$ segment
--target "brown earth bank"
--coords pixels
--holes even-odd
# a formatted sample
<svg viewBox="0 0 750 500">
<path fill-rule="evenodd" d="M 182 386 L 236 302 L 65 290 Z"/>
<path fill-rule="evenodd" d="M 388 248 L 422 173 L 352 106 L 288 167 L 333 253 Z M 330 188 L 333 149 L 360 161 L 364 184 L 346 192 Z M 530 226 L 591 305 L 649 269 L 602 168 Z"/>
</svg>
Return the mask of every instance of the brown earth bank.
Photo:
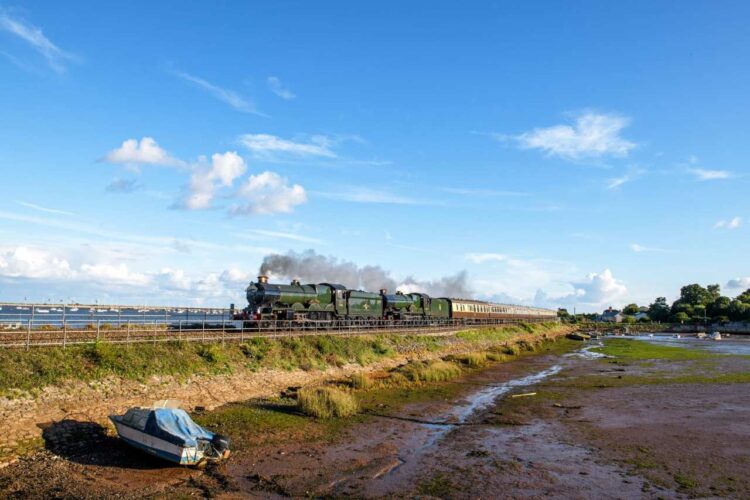
<svg viewBox="0 0 750 500">
<path fill-rule="evenodd" d="M 211 374 L 201 373 L 186 377 L 155 374 L 142 380 L 113 376 L 83 380 L 67 379 L 58 384 L 37 388 L 32 392 L 20 391 L 12 397 L 0 397 L 0 427 L 3 431 L 0 441 L 0 468 L 11 464 L 19 457 L 44 447 L 50 440 L 55 441 L 59 432 L 66 440 L 72 423 L 87 423 L 112 432 L 107 415 L 121 413 L 133 406 L 149 406 L 154 400 L 175 399 L 181 401 L 183 408 L 190 410 L 200 407 L 211 409 L 227 403 L 275 395 L 287 387 L 314 384 L 360 372 L 389 369 L 411 360 L 428 360 L 450 355 L 485 349 L 491 346 L 562 336 L 571 331 L 571 327 L 559 326 L 544 326 L 537 331 L 536 327 L 503 329 L 496 331 L 469 333 L 465 335 L 436 335 L 399 338 L 389 353 L 383 357 L 363 360 L 342 360 L 329 355 L 323 362 L 324 370 L 308 366 L 303 369 L 273 369 L 237 364 L 227 373 Z M 359 337 L 359 342 L 369 337 Z M 278 356 L 285 357 L 282 351 Z"/>
<path fill-rule="evenodd" d="M 274 397 L 229 404 L 195 417 L 206 427 L 232 436 L 234 455 L 226 462 L 202 471 L 169 466 L 131 450 L 96 424 L 70 421 L 59 423 L 47 442 L 47 450 L 0 471 L 0 486 L 8 497 L 171 497 L 267 498 L 312 496 L 482 498 L 512 497 L 617 498 L 749 497 L 750 481 L 746 473 L 750 458 L 750 403 L 747 399 L 750 364 L 748 357 L 715 355 L 689 356 L 675 350 L 656 358 L 592 358 L 579 342 L 560 341 L 542 346 L 536 354 L 470 371 L 454 381 L 406 386 L 355 390 L 364 414 L 350 419 L 313 420 L 298 413 L 293 403 Z M 373 372 L 373 381 L 385 374 Z"/>
</svg>

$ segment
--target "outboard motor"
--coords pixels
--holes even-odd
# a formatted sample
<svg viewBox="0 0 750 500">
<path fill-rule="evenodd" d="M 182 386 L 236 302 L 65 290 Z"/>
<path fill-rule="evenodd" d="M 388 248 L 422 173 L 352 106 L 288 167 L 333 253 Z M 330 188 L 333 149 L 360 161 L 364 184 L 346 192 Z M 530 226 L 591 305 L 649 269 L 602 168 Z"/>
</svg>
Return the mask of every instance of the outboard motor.
<svg viewBox="0 0 750 500">
<path fill-rule="evenodd" d="M 230 438 L 226 436 L 215 433 L 211 441 L 211 445 L 216 455 L 220 457 L 225 454 L 225 452 L 229 450 L 230 442 Z"/>
</svg>

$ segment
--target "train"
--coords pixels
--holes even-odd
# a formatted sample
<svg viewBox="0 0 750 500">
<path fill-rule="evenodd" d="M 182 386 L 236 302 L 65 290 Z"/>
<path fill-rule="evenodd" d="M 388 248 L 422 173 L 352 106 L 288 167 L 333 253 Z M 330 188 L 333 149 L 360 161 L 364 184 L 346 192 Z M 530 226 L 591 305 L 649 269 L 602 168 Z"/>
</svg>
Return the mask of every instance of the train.
<svg viewBox="0 0 750 500">
<path fill-rule="evenodd" d="M 244 320 L 246 326 L 261 326 L 281 321 L 303 324 L 340 324 L 350 322 L 362 323 L 388 321 L 395 323 L 416 320 L 458 320 L 468 324 L 485 322 L 489 320 L 557 321 L 557 312 L 549 309 L 517 305 L 501 304 L 483 301 L 457 298 L 433 297 L 423 293 L 403 293 L 399 291 L 389 294 L 385 288 L 377 292 L 349 289 L 342 285 L 333 283 L 303 284 L 293 279 L 289 285 L 268 283 L 268 276 L 261 275 L 246 288 L 247 307 L 232 314 L 235 320 Z"/>
</svg>

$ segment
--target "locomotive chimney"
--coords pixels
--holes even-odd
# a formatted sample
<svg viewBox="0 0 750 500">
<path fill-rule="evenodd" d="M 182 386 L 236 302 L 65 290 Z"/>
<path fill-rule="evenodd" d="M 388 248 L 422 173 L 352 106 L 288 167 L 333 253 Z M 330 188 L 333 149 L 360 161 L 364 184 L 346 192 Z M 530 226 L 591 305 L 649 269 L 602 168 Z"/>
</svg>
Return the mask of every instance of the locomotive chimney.
<svg viewBox="0 0 750 500">
<path fill-rule="evenodd" d="M 291 281 L 291 285 L 294 286 L 300 286 L 300 281 L 298 279 L 294 279 Z"/>
<path fill-rule="evenodd" d="M 267 284 L 268 282 L 268 276 L 264 275 L 261 275 L 257 277 L 259 285 L 260 284 Z"/>
<path fill-rule="evenodd" d="M 386 295 L 387 293 L 387 289 L 385 288 L 380 289 L 379 291 L 381 295 Z"/>
</svg>

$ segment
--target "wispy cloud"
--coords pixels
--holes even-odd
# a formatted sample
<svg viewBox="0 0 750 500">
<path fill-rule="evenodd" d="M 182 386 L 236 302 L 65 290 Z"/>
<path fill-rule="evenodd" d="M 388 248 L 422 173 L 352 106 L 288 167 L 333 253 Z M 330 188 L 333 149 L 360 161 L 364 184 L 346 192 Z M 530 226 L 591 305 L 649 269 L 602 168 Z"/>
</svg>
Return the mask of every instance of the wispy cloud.
<svg viewBox="0 0 750 500">
<path fill-rule="evenodd" d="M 391 204 L 410 205 L 419 205 L 432 204 L 425 201 L 422 201 L 392 193 L 386 191 L 374 190 L 368 188 L 354 187 L 343 187 L 335 192 L 313 192 L 317 195 L 329 199 L 359 203 Z"/>
<path fill-rule="evenodd" d="M 556 156 L 571 160 L 576 160 L 593 157 L 613 156 L 622 157 L 627 156 L 630 151 L 635 148 L 636 144 L 624 138 L 620 135 L 623 129 L 630 124 L 630 119 L 620 115 L 586 112 L 575 117 L 574 123 L 534 129 L 516 136 L 494 135 L 497 139 L 505 141 L 512 140 L 522 149 L 535 149 L 540 150 L 551 156 Z"/>
<path fill-rule="evenodd" d="M 177 70 L 171 70 L 174 75 L 206 91 L 217 99 L 227 104 L 236 110 L 241 112 L 253 114 L 266 117 L 266 115 L 258 111 L 254 103 L 251 102 L 235 92 L 221 87 L 199 77 Z"/>
<path fill-rule="evenodd" d="M 105 190 L 108 192 L 117 193 L 129 193 L 134 191 L 140 188 L 142 186 L 134 179 L 115 178 L 106 186 Z"/>
<path fill-rule="evenodd" d="M 701 181 L 722 180 L 731 178 L 733 176 L 732 173 L 726 170 L 716 170 L 697 168 L 689 169 L 689 172 L 695 176 L 697 180 Z"/>
<path fill-rule="evenodd" d="M 442 191 L 453 194 L 465 196 L 488 197 L 520 197 L 529 196 L 529 193 L 522 192 L 475 188 L 462 188 L 449 187 L 445 188 L 441 188 Z"/>
<path fill-rule="evenodd" d="M 668 250 L 663 249 L 655 247 L 650 247 L 646 246 L 636 243 L 631 243 L 630 247 L 632 251 L 637 253 L 650 252 L 654 252 L 661 253 L 668 252 Z"/>
<path fill-rule="evenodd" d="M 31 203 L 22 201 L 15 202 L 19 205 L 36 210 L 41 212 L 53 214 L 71 216 L 75 214 L 68 211 L 57 209 L 45 207 Z"/>
<path fill-rule="evenodd" d="M 314 135 L 306 142 L 285 139 L 271 134 L 244 134 L 239 137 L 239 142 L 246 148 L 257 156 L 265 158 L 278 154 L 283 154 L 300 157 L 313 157 L 336 158 L 337 154 L 331 149 L 335 141 L 324 135 Z"/>
<path fill-rule="evenodd" d="M 625 184 L 633 181 L 642 176 L 646 171 L 646 170 L 638 168 L 632 168 L 623 175 L 619 177 L 613 178 L 608 179 L 606 183 L 606 190 L 613 190 L 618 188 Z"/>
<path fill-rule="evenodd" d="M 246 236 L 241 234 L 237 235 L 241 237 L 246 237 L 250 239 L 256 239 L 256 236 L 273 239 L 283 239 L 306 243 L 318 244 L 322 242 L 320 239 L 287 232 L 254 229 L 249 231 L 252 235 Z"/>
<path fill-rule="evenodd" d="M 271 91 L 278 96 L 285 100 L 291 100 L 296 98 L 296 95 L 285 86 L 278 77 L 272 76 L 267 78 L 267 83 Z"/>
<path fill-rule="evenodd" d="M 20 19 L 12 17 L 6 12 L 0 9 L 0 30 L 8 32 L 25 42 L 33 49 L 44 57 L 51 68 L 58 73 L 62 73 L 66 71 L 66 63 L 71 62 L 79 62 L 80 58 L 73 54 L 64 51 L 43 34 L 41 29 Z"/>
<path fill-rule="evenodd" d="M 721 229 L 734 230 L 739 228 L 742 224 L 742 218 L 738 216 L 728 220 L 720 220 L 715 223 L 714 226 L 715 229 Z"/>
</svg>

